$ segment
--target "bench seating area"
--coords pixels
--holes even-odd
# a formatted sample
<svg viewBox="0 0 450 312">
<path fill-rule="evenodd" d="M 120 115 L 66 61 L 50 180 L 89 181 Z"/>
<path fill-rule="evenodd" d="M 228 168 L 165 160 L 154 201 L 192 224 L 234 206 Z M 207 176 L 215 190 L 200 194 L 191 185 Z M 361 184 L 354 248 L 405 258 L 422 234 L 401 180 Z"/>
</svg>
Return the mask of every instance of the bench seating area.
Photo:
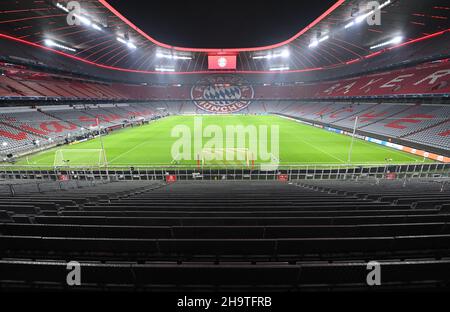
<svg viewBox="0 0 450 312">
<path fill-rule="evenodd" d="M 381 263 L 384 283 L 379 289 L 414 289 L 448 287 L 450 282 L 450 197 L 448 185 L 432 182 L 410 182 L 405 185 L 397 181 L 369 182 L 307 182 L 286 184 L 274 182 L 197 182 L 163 185 L 158 182 L 119 182 L 61 189 L 57 191 L 0 196 L 0 289 L 31 289 L 74 290 L 66 285 L 67 263 L 73 261 L 81 262 L 83 281 L 81 289 L 132 290 L 244 290 L 259 289 L 287 291 L 308 290 L 371 289 L 366 285 L 367 263 L 374 260 Z"/>
<path fill-rule="evenodd" d="M 70 140 L 79 136 L 84 136 L 88 133 L 96 130 L 99 126 L 103 128 L 119 128 L 133 122 L 140 120 L 152 120 L 159 117 L 156 109 L 149 105 L 135 104 L 115 104 L 83 105 L 72 106 L 68 105 L 32 107 L 18 107 L 0 108 L 0 161 L 4 160 L 9 153 L 15 156 L 24 153 L 29 153 L 45 147 L 50 148 L 58 144 L 64 143 L 66 139 Z"/>
</svg>

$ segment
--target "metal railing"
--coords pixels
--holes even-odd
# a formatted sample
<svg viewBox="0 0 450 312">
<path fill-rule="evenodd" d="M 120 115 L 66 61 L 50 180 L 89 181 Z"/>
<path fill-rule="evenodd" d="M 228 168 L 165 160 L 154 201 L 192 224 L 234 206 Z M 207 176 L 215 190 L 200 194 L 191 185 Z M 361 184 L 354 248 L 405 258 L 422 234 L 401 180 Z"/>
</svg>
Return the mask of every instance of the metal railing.
<svg viewBox="0 0 450 312">
<path fill-rule="evenodd" d="M 26 194 L 41 193 L 57 191 L 64 191 L 73 190 L 85 187 L 93 187 L 105 184 L 110 182 L 106 180 L 88 180 L 82 181 L 78 180 L 60 181 L 44 180 L 40 180 L 28 179 L 27 181 L 15 179 L 11 180 L 0 181 L 0 196 L 3 195 L 14 196 L 18 194 Z"/>
<path fill-rule="evenodd" d="M 73 180 L 88 181 L 116 181 L 139 180 L 166 180 L 169 176 L 176 177 L 176 180 L 281 180 L 341 180 L 365 178 L 391 179 L 424 178 L 450 179 L 450 164 L 438 163 L 414 163 L 412 164 L 357 164 L 353 165 L 343 164 L 282 165 L 276 169 L 270 170 L 257 166 L 253 168 L 246 166 L 238 166 L 210 165 L 206 167 L 188 166 L 184 165 L 160 166 L 155 165 L 147 166 L 142 165 L 130 166 L 99 167 L 89 166 L 52 167 L 48 166 L 14 166 L 10 165 L 0 166 L 0 180 L 40 180 L 63 181 Z"/>
</svg>

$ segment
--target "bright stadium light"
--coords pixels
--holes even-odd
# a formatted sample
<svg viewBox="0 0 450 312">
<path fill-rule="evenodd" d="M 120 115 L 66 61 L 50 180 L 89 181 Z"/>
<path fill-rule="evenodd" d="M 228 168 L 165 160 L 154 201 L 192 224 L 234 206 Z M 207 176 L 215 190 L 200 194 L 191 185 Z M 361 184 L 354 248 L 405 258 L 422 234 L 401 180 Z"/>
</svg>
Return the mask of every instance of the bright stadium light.
<svg viewBox="0 0 450 312">
<path fill-rule="evenodd" d="M 94 30 L 102 31 L 102 28 L 98 25 L 94 23 L 92 23 L 92 28 L 96 29 Z"/>
<path fill-rule="evenodd" d="M 261 59 L 268 59 L 271 57 L 268 55 L 263 55 L 259 56 L 255 56 L 252 58 L 256 60 Z"/>
<path fill-rule="evenodd" d="M 307 47 L 312 48 L 317 47 L 319 45 L 319 41 L 315 39 L 309 44 L 309 46 Z"/>
<path fill-rule="evenodd" d="M 117 37 L 117 41 L 118 41 L 128 46 L 129 48 L 134 50 L 137 49 L 137 46 L 135 45 L 130 41 L 128 41 L 120 37 Z"/>
<path fill-rule="evenodd" d="M 157 59 L 158 58 L 162 58 L 174 60 L 192 60 L 192 57 L 187 55 L 180 55 L 168 53 L 158 52 L 156 54 Z"/>
<path fill-rule="evenodd" d="M 129 48 L 135 50 L 133 49 L 137 49 L 136 45 L 135 45 L 131 42 L 127 42 L 127 45 Z"/>
<path fill-rule="evenodd" d="M 63 50 L 74 52 L 76 52 L 76 49 L 71 48 L 58 43 L 50 39 L 45 39 L 44 42 L 46 46 L 56 48 Z"/>
<path fill-rule="evenodd" d="M 403 41 L 403 37 L 401 36 L 397 36 L 388 41 L 375 45 L 369 48 L 372 50 L 376 49 L 389 45 L 394 44 L 398 44 L 402 42 Z"/>
<path fill-rule="evenodd" d="M 378 7 L 379 10 L 382 9 L 388 5 L 391 4 L 391 0 L 387 0 L 387 1 L 380 5 L 379 9 Z"/>
<path fill-rule="evenodd" d="M 319 43 L 323 42 L 329 39 L 330 38 L 329 35 L 327 35 L 319 39 Z"/>
<path fill-rule="evenodd" d="M 398 44 L 402 42 L 403 41 L 403 37 L 401 36 L 397 36 L 395 37 L 391 40 L 392 45 L 393 44 Z"/>
<path fill-rule="evenodd" d="M 253 59 L 257 60 L 262 59 L 266 59 L 271 60 L 269 59 L 283 58 L 287 58 L 290 56 L 290 52 L 288 48 L 284 49 L 284 50 L 276 52 L 272 52 L 268 54 L 264 55 L 261 55 L 253 56 Z"/>
<path fill-rule="evenodd" d="M 120 37 L 117 37 L 117 41 L 118 41 L 124 44 L 127 44 L 127 41 L 124 39 Z"/>
<path fill-rule="evenodd" d="M 355 25 L 355 23 L 356 22 L 352 21 L 350 22 L 346 25 L 345 26 L 344 28 L 347 29 Z"/>
<path fill-rule="evenodd" d="M 162 72 L 175 72 L 175 68 L 169 67 L 155 67 L 155 71 Z"/>
<path fill-rule="evenodd" d="M 284 50 L 280 53 L 281 57 L 286 58 L 290 57 L 290 53 L 289 49 L 286 49 Z"/>
<path fill-rule="evenodd" d="M 60 9 L 66 12 L 67 13 L 69 13 L 69 9 L 68 9 L 63 5 L 61 3 L 57 3 L 56 6 Z"/>
<path fill-rule="evenodd" d="M 91 26 L 92 25 L 92 21 L 87 18 L 83 16 L 78 14 L 74 14 L 75 17 L 83 24 L 87 26 Z"/>
<path fill-rule="evenodd" d="M 290 69 L 290 67 L 286 66 L 282 66 L 278 67 L 274 67 L 270 68 L 270 71 L 286 71 Z"/>
<path fill-rule="evenodd" d="M 368 16 L 372 15 L 374 11 L 372 11 L 368 13 L 357 17 L 355 20 L 355 23 L 358 24 L 365 20 Z"/>
<path fill-rule="evenodd" d="M 318 46 L 321 43 L 329 39 L 331 37 L 328 35 L 326 35 L 318 39 L 313 39 L 309 45 L 308 47 L 310 48 L 314 48 Z"/>
</svg>

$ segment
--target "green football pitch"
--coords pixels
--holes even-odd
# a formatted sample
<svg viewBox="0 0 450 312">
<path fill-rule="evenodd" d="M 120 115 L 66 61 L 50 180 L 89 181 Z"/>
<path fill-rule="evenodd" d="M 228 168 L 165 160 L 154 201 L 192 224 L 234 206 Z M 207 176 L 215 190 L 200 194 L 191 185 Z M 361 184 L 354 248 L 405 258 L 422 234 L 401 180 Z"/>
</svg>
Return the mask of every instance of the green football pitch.
<svg viewBox="0 0 450 312">
<path fill-rule="evenodd" d="M 276 159 L 281 166 L 303 165 L 379 165 L 388 163 L 399 164 L 419 163 L 424 162 L 422 158 L 396 150 L 357 139 L 354 140 L 350 163 L 349 154 L 352 142 L 352 138 L 276 116 L 254 116 L 228 115 L 226 116 L 173 116 L 158 120 L 148 125 L 123 130 L 86 142 L 45 151 L 22 159 L 16 164 L 42 167 L 65 166 L 97 166 L 120 167 L 175 166 L 196 166 L 201 158 L 201 165 L 228 166 L 242 166 L 257 165 L 267 162 L 252 154 L 248 146 L 239 145 L 233 149 L 230 145 L 231 137 L 226 137 L 229 127 L 242 126 L 246 127 L 253 126 L 257 129 L 267 128 L 267 135 L 263 136 L 259 130 L 258 141 L 267 145 L 267 152 L 271 151 L 271 140 L 277 137 L 273 127 L 278 127 L 279 136 L 279 151 Z M 225 138 L 222 147 L 208 145 L 212 135 L 202 132 L 203 140 L 202 150 L 195 150 L 196 143 L 194 139 L 195 128 L 194 124 L 201 118 L 203 130 L 212 129 L 223 132 Z M 184 136 L 191 144 L 178 149 L 184 152 L 188 151 L 190 157 L 173 157 L 173 146 L 180 142 L 180 137 L 173 135 L 174 129 L 180 128 L 186 130 L 190 130 L 190 136 Z M 227 153 L 241 154 L 239 159 L 233 161 L 219 158 Z M 219 160 L 215 159 L 207 161 L 214 153 Z M 246 145 L 251 136 L 247 135 Z"/>
</svg>

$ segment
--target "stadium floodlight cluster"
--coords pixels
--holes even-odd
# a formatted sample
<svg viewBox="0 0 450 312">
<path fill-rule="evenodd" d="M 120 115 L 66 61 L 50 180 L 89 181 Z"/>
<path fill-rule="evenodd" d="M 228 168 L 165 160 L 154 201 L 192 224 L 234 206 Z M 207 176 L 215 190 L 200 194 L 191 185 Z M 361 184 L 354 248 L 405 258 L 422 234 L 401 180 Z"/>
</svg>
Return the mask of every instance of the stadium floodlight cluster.
<svg viewBox="0 0 450 312">
<path fill-rule="evenodd" d="M 403 37 L 401 36 L 397 36 L 385 42 L 375 45 L 369 48 L 372 50 L 377 49 L 379 49 L 378 48 L 393 44 L 398 44 L 402 42 L 403 41 Z"/>
<path fill-rule="evenodd" d="M 328 35 L 327 35 L 323 36 L 323 37 L 319 39 L 315 39 L 310 43 L 309 48 L 312 48 L 316 47 L 321 43 L 329 39 L 331 37 Z"/>
<path fill-rule="evenodd" d="M 289 48 L 285 48 L 281 50 L 274 50 L 270 51 L 265 54 L 254 55 L 252 58 L 255 60 L 265 60 L 270 61 L 274 59 L 281 59 L 279 58 L 285 59 L 289 58 L 291 54 Z M 290 69 L 290 67 L 286 65 L 272 64 L 271 63 L 270 71 L 285 71 Z"/>
<path fill-rule="evenodd" d="M 191 55 L 183 54 L 176 54 L 172 52 L 165 52 L 159 51 L 155 54 L 157 58 L 161 58 L 173 60 L 192 60 L 192 56 Z"/>
<path fill-rule="evenodd" d="M 376 8 L 368 12 L 358 16 L 349 22 L 344 26 L 344 29 L 348 29 L 352 27 L 357 24 L 361 24 L 360 23 L 376 13 L 387 6 L 392 3 L 392 0 L 387 0 Z M 311 48 L 316 48 L 321 43 L 331 38 L 329 34 L 319 38 L 314 38 L 311 42 L 308 47 Z M 339 31 L 340 29 L 336 30 Z"/>
<path fill-rule="evenodd" d="M 83 16 L 78 14 L 74 14 L 74 18 L 75 17 L 83 24 L 87 26 L 91 26 L 92 24 L 91 20 L 90 20 L 87 18 Z"/>
<path fill-rule="evenodd" d="M 137 46 L 130 41 L 129 40 L 125 40 L 125 39 L 121 37 L 117 37 L 117 41 L 118 41 L 128 46 L 129 48 L 134 50 L 137 49 Z"/>
<path fill-rule="evenodd" d="M 57 3 L 56 6 L 60 9 L 66 12 L 67 13 L 69 13 L 69 9 L 60 3 Z"/>
<path fill-rule="evenodd" d="M 156 68 L 155 66 L 155 71 L 162 72 L 175 72 L 175 68 L 173 67 L 165 67 L 157 66 Z"/>
<path fill-rule="evenodd" d="M 45 45 L 49 47 L 56 48 L 63 50 L 69 51 L 72 52 L 76 52 L 77 50 L 73 48 L 60 44 L 51 39 L 45 39 L 44 41 Z"/>
<path fill-rule="evenodd" d="M 290 69 L 290 67 L 288 66 L 281 66 L 277 67 L 274 67 L 270 68 L 270 71 L 286 71 Z"/>
<path fill-rule="evenodd" d="M 257 55 L 253 56 L 254 61 L 255 60 L 259 60 L 264 59 L 269 60 L 279 58 L 287 58 L 290 56 L 290 52 L 289 49 L 286 48 L 280 51 L 275 51 L 277 52 L 271 51 L 270 53 L 263 55 Z"/>
</svg>

